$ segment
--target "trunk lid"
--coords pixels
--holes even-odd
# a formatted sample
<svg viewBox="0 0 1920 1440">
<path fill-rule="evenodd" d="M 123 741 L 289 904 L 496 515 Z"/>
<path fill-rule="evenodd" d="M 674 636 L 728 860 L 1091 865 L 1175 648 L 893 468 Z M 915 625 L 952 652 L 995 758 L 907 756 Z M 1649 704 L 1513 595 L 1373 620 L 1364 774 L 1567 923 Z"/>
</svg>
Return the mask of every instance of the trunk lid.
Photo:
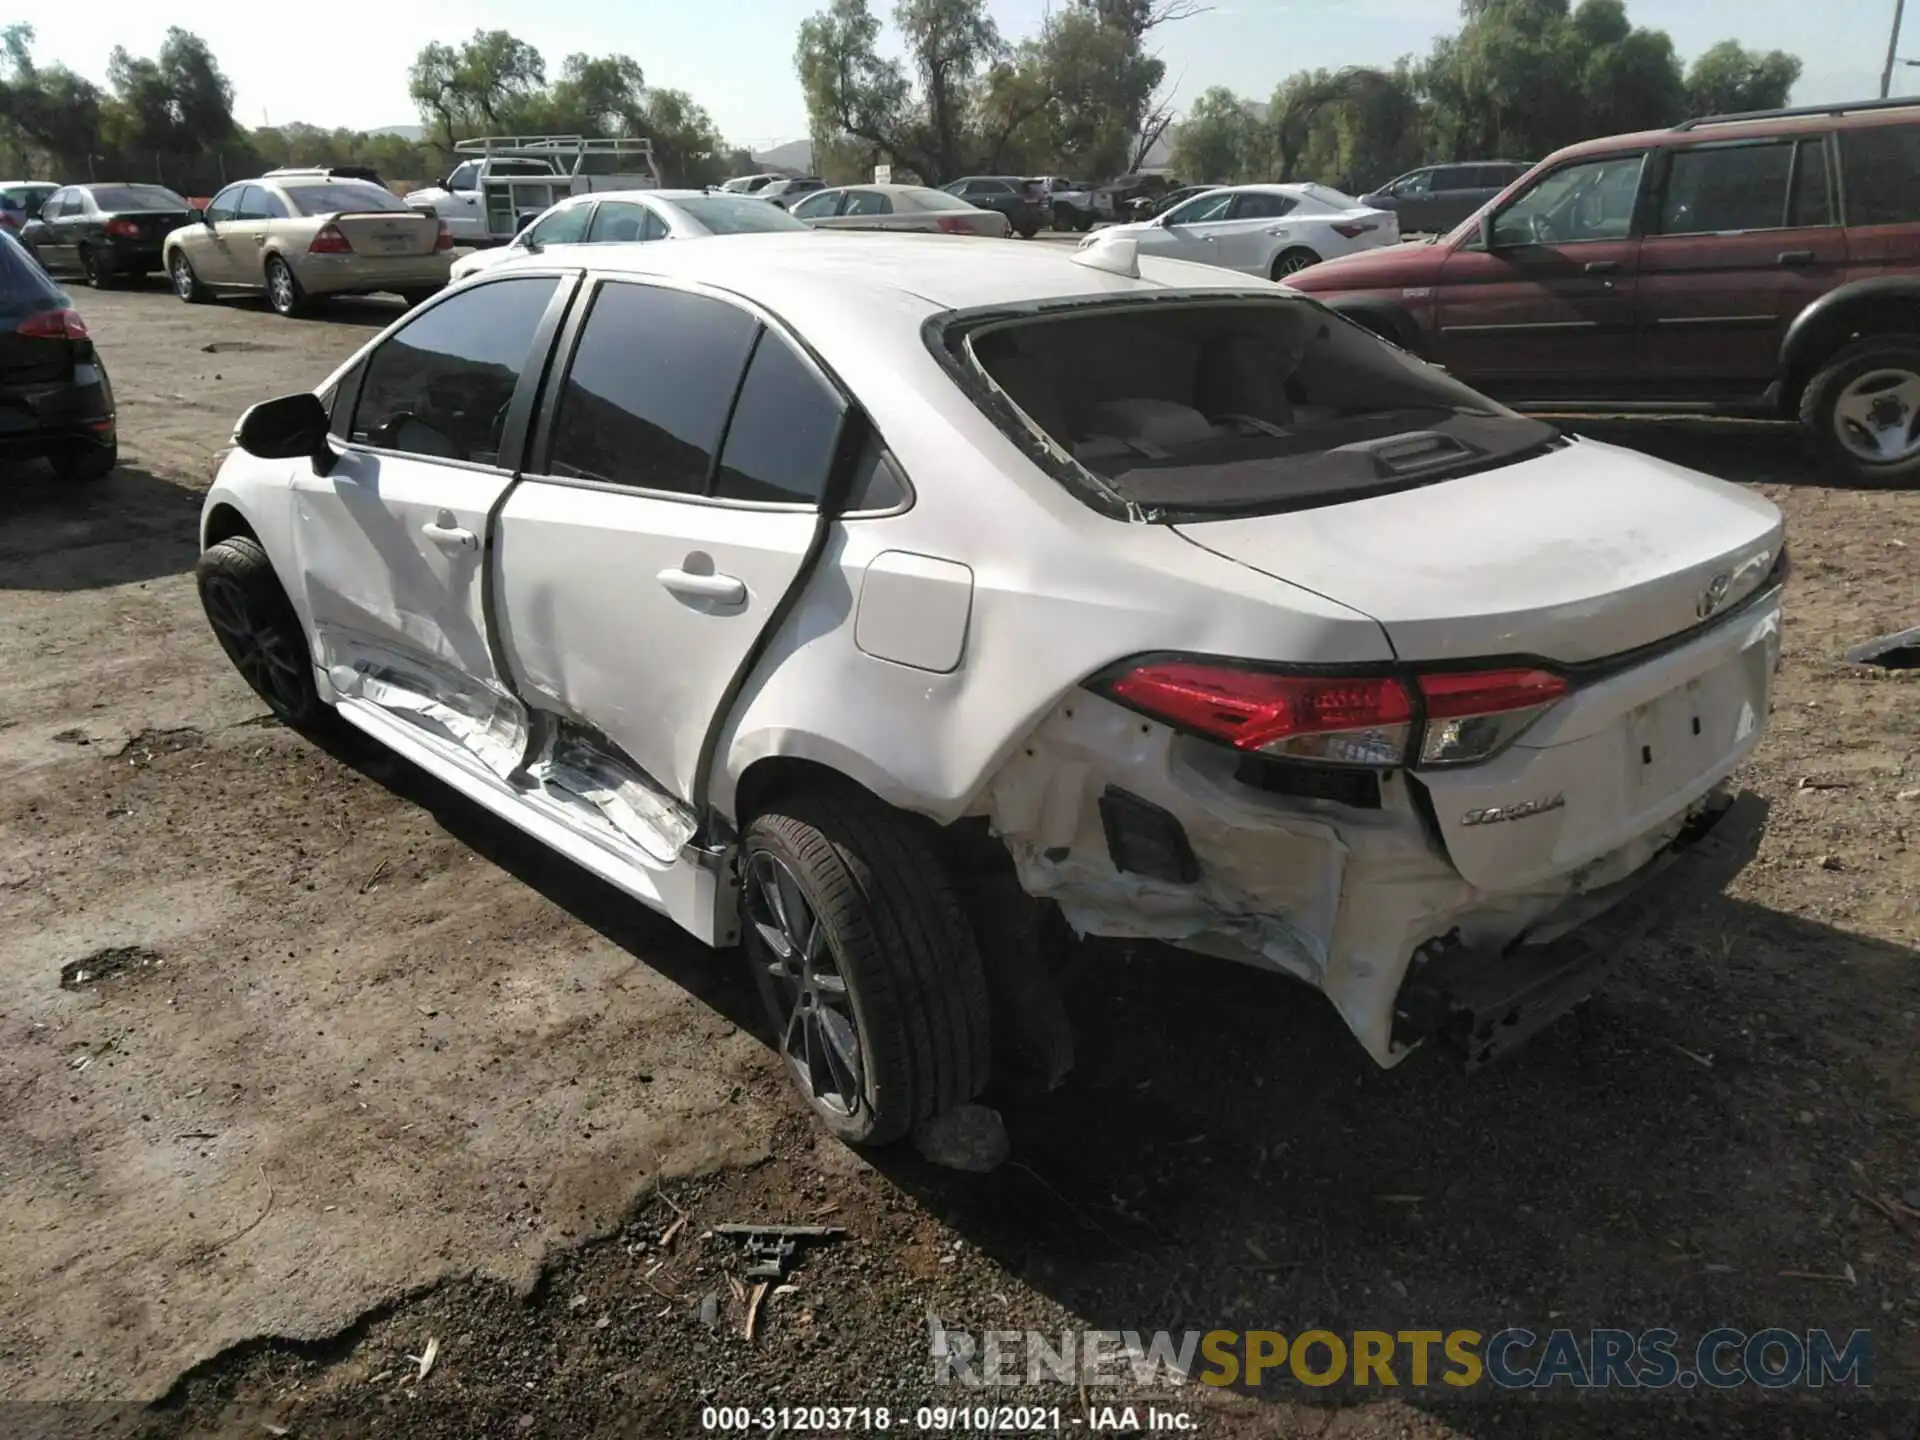
<svg viewBox="0 0 1920 1440">
<path fill-rule="evenodd" d="M 1675 636 L 1750 595 L 1766 579 L 1784 541 L 1784 520 L 1774 505 L 1737 487 L 1634 452 L 1591 441 L 1577 441 L 1533 459 L 1373 498 L 1287 513 L 1178 524 L 1182 537 L 1228 559 L 1338 601 L 1378 620 L 1400 659 L 1423 663 L 1526 655 L 1573 665 L 1617 655 Z"/>
<path fill-rule="evenodd" d="M 183 210 L 145 211 L 122 210 L 115 212 L 111 218 L 125 223 L 134 233 L 126 238 L 159 241 L 172 231 L 186 225 L 190 218 Z"/>
<path fill-rule="evenodd" d="M 392 211 L 344 212 L 332 217 L 331 222 L 347 239 L 356 254 L 365 257 L 416 257 L 431 254 L 437 242 L 439 225 L 434 216 L 415 212 Z"/>
</svg>

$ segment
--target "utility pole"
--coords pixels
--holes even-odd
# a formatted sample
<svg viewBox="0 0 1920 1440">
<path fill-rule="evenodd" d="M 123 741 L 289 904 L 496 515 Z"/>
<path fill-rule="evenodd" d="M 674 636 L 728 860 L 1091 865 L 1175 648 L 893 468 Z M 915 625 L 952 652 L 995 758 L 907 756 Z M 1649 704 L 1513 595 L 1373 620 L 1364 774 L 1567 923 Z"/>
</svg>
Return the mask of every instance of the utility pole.
<svg viewBox="0 0 1920 1440">
<path fill-rule="evenodd" d="M 1896 62 L 1896 54 L 1901 32 L 1905 0 L 1895 0 L 1895 10 L 1881 85 L 1880 95 L 1883 100 L 1890 96 L 1892 77 Z"/>
</svg>

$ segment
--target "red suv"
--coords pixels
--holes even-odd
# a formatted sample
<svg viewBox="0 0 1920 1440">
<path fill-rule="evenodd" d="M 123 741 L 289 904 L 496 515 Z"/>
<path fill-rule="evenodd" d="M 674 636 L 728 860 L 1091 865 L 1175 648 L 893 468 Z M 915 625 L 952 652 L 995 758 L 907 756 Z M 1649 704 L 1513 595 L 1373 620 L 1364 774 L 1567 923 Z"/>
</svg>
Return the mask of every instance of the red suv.
<svg viewBox="0 0 1920 1440">
<path fill-rule="evenodd" d="M 1289 284 L 1516 408 L 1800 418 L 1832 460 L 1864 480 L 1896 485 L 1920 477 L 1920 102 L 1908 100 L 1702 118 L 1664 130 L 1584 142 L 1541 161 L 1455 232 L 1430 244 L 1386 247 L 1323 263 L 1288 278 Z"/>
</svg>

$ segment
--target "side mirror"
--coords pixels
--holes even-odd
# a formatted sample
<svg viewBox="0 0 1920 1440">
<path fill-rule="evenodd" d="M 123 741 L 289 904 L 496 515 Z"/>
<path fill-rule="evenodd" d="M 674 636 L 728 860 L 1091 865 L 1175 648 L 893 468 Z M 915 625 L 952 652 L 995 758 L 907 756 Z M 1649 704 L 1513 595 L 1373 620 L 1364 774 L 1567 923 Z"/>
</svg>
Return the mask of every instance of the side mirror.
<svg viewBox="0 0 1920 1440">
<path fill-rule="evenodd" d="M 329 415 L 317 396 L 308 391 L 254 404 L 243 415 L 234 432 L 235 443 L 248 454 L 263 459 L 286 459 L 310 457 L 319 473 L 329 473 L 336 459 L 327 443 Z"/>
</svg>

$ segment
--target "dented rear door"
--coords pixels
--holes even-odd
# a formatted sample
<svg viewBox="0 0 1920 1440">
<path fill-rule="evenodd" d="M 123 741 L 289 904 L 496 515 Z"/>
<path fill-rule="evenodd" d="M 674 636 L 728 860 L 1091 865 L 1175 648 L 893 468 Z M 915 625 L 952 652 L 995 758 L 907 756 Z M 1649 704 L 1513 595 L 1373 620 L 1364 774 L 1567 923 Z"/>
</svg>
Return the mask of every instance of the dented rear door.
<svg viewBox="0 0 1920 1440">
<path fill-rule="evenodd" d="M 468 749 L 501 774 L 518 761 L 519 710 L 495 661 L 485 563 L 491 519 L 514 481 L 538 376 L 573 279 L 547 274 L 474 282 L 415 315 L 376 346 L 358 367 L 343 451 L 328 475 L 300 465 L 293 479 L 296 557 L 316 639 L 315 659 L 343 697 L 364 701 Z"/>
</svg>

